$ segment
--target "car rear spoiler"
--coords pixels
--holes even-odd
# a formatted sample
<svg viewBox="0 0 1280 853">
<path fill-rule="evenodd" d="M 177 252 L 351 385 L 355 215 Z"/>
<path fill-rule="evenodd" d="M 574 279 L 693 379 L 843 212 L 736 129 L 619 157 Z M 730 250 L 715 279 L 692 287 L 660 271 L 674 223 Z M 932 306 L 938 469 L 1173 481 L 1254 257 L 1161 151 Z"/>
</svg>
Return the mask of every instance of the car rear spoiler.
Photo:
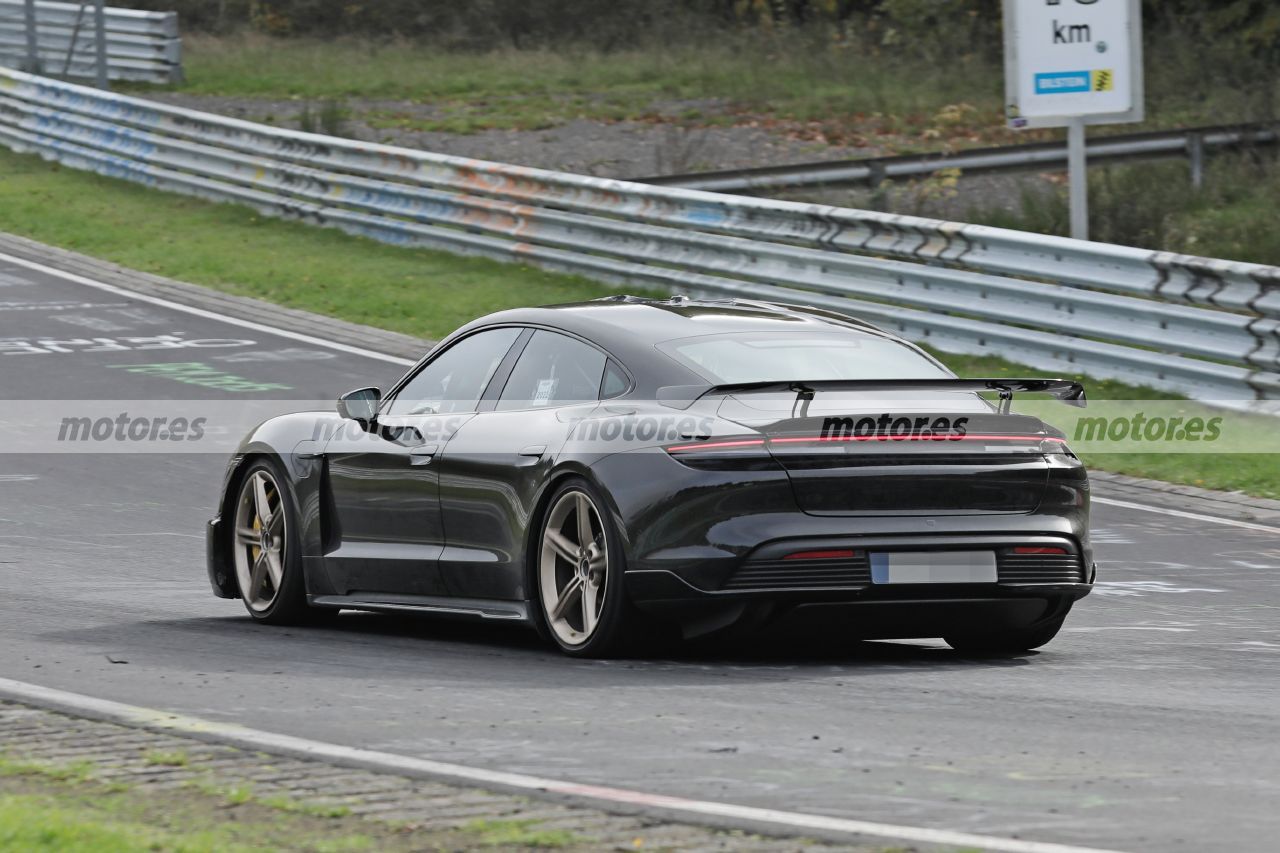
<svg viewBox="0 0 1280 853">
<path fill-rule="evenodd" d="M 712 385 L 667 386 L 659 389 L 657 395 L 659 402 L 673 408 L 686 409 L 699 399 L 711 395 L 725 395 L 753 391 L 790 391 L 797 394 L 797 404 L 805 411 L 816 392 L 834 390 L 858 391 L 944 391 L 998 392 L 1000 397 L 999 413 L 1008 415 L 1014 392 L 1046 393 L 1072 406 L 1086 407 L 1086 396 L 1083 384 L 1065 379 L 995 378 L 964 379 L 958 378 L 933 379 L 818 380 L 769 381 Z"/>
</svg>

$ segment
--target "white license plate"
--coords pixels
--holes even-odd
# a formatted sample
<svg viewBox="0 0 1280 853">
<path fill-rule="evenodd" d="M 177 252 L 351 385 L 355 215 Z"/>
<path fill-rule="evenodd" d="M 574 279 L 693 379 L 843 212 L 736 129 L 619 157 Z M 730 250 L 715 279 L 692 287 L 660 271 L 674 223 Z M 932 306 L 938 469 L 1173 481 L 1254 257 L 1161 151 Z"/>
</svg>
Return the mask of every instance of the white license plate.
<svg viewBox="0 0 1280 853">
<path fill-rule="evenodd" d="M 994 583 L 998 580 L 995 551 L 936 551 L 932 552 L 889 552 L 869 554 L 873 584 L 942 584 L 965 583 Z"/>
</svg>

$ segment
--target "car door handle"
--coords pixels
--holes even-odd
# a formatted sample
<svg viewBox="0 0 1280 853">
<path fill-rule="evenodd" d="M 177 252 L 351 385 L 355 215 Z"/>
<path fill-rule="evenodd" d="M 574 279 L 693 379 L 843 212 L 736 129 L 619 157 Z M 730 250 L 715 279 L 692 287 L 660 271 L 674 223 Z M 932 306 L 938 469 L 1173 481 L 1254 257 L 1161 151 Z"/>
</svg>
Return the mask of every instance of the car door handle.
<svg viewBox="0 0 1280 853">
<path fill-rule="evenodd" d="M 414 447 L 410 449 L 410 457 L 412 465 L 425 465 L 429 464 L 438 452 L 438 445 L 434 444 L 426 444 Z"/>
<path fill-rule="evenodd" d="M 519 456 L 538 458 L 542 457 L 546 451 L 546 445 L 532 445 L 526 447 L 519 451 Z"/>
</svg>

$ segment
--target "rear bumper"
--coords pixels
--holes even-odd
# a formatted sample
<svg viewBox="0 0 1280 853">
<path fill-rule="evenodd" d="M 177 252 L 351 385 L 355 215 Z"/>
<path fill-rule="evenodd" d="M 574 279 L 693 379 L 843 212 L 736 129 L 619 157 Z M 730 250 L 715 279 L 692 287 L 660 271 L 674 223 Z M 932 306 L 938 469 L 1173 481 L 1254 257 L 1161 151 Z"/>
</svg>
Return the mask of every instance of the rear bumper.
<svg viewBox="0 0 1280 853">
<path fill-rule="evenodd" d="M 1093 555 L 1078 519 L 1047 516 L 1011 516 L 987 520 L 987 529 L 975 528 L 973 517 L 945 519 L 952 529 L 938 532 L 921 532 L 945 527 L 942 519 L 932 526 L 922 519 L 805 520 L 803 535 L 793 519 L 786 519 L 785 535 L 760 537 L 756 546 L 739 550 L 726 548 L 666 549 L 630 561 L 626 575 L 628 591 L 636 602 L 673 599 L 711 599 L 776 597 L 820 601 L 915 597 L 920 589 L 936 591 L 944 596 L 982 594 L 997 597 L 1036 595 L 1049 591 L 1081 597 L 1090 591 L 1095 573 Z M 873 583 L 869 571 L 834 572 L 816 583 L 809 583 L 817 566 L 839 565 L 780 559 L 790 553 L 813 550 L 859 552 L 993 550 L 998 552 L 1021 547 L 1060 547 L 1071 554 L 1080 571 L 1069 579 L 1058 572 L 1046 572 L 1046 579 L 1059 582 L 1028 582 L 1028 573 L 1006 566 L 1002 557 L 999 584 L 924 585 L 886 585 Z M 768 576 L 779 580 L 775 586 L 757 582 L 749 587 L 734 582 L 747 569 L 768 565 Z M 856 532 L 855 524 L 866 531 L 875 522 L 884 532 Z M 793 566 L 798 582 L 788 576 Z"/>
<path fill-rule="evenodd" d="M 665 602 L 774 601 L 789 604 L 821 603 L 912 604 L 947 602 L 1006 602 L 1017 599 L 1068 599 L 1072 601 L 1085 597 L 1092 589 L 1092 582 L 1068 583 L 929 584 L 844 586 L 742 590 L 704 590 L 693 586 L 676 572 L 667 570 L 641 570 L 626 572 L 626 587 L 633 601 L 639 604 L 659 604 Z"/>
<path fill-rule="evenodd" d="M 772 539 L 739 558 L 664 561 L 664 566 L 651 559 L 625 573 L 628 595 L 643 610 L 682 621 L 702 613 L 734 614 L 763 608 L 775 612 L 804 608 L 805 613 L 832 615 L 848 630 L 867 638 L 937 637 L 982 625 L 992 628 L 1025 628 L 1065 614 L 1074 602 L 1090 593 L 1096 572 L 1091 553 L 1063 521 L 1027 516 L 1002 520 L 1003 530 L 967 533 L 850 535 Z M 1045 572 L 1046 582 L 1027 582 L 1028 573 L 1023 565 L 1008 567 L 1002 556 L 997 583 L 929 584 L 875 584 L 866 563 L 814 572 L 815 563 L 778 559 L 789 552 L 813 549 L 829 552 L 850 550 L 860 554 L 900 551 L 996 550 L 1024 547 L 1063 547 L 1078 563 L 1078 582 L 1064 582 L 1068 574 L 1054 569 Z M 746 587 L 740 579 L 762 565 Z"/>
<path fill-rule="evenodd" d="M 1076 601 L 1089 593 L 1092 584 L 1001 585 L 997 584 L 931 585 L 891 587 L 874 585 L 861 588 L 734 592 L 696 590 L 671 571 L 627 572 L 627 589 L 640 610 L 683 625 L 706 625 L 721 627 L 758 617 L 773 618 L 790 614 L 787 621 L 803 625 L 810 630 L 832 629 L 847 636 L 865 639 L 909 639 L 941 637 L 980 630 L 1027 629 L 1065 616 Z"/>
</svg>

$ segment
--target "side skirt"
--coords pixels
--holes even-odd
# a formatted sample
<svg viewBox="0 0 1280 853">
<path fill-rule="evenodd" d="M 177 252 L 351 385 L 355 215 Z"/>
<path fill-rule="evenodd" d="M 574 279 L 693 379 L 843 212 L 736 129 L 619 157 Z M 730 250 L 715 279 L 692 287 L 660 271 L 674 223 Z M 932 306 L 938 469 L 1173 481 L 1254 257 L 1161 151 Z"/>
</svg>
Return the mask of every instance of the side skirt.
<svg viewBox="0 0 1280 853">
<path fill-rule="evenodd" d="M 349 595 L 333 595 L 309 596 L 308 601 L 312 606 L 337 609 L 347 609 L 394 613 L 415 612 L 458 618 L 508 622 L 522 624 L 533 624 L 527 603 L 523 602 L 426 596 L 396 595 L 357 592 Z"/>
</svg>

